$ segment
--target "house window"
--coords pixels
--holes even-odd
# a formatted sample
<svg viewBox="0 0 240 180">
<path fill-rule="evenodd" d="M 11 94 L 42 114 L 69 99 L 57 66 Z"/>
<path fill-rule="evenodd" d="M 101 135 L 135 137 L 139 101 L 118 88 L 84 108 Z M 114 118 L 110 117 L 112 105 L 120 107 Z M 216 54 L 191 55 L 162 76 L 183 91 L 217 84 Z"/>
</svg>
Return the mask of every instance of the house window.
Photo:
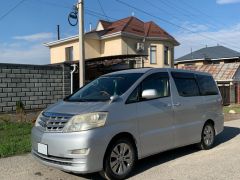
<svg viewBox="0 0 240 180">
<path fill-rule="evenodd" d="M 156 46 L 150 46 L 150 64 L 156 64 Z"/>
<path fill-rule="evenodd" d="M 169 47 L 165 46 L 164 49 L 164 63 L 165 65 L 169 65 L 169 57 L 168 53 L 169 51 Z"/>
<path fill-rule="evenodd" d="M 65 48 L 65 55 L 66 61 L 73 61 L 73 46 Z"/>
</svg>

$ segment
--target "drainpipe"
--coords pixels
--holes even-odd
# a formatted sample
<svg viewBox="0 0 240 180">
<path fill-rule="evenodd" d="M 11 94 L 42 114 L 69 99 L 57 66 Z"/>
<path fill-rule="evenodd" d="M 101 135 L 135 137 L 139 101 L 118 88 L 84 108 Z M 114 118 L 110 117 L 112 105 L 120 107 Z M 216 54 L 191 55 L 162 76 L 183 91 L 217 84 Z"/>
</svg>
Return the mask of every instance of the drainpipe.
<svg viewBox="0 0 240 180">
<path fill-rule="evenodd" d="M 61 64 L 62 70 L 62 96 L 64 99 L 65 95 L 65 83 L 64 85 L 65 81 L 65 72 L 64 74 L 65 69 L 64 64 Z"/>
<path fill-rule="evenodd" d="M 77 65 L 75 64 L 74 64 L 70 66 L 74 67 L 72 68 L 74 69 L 70 72 L 71 76 L 71 95 L 73 92 L 73 74 L 76 70 L 77 69 Z"/>
</svg>

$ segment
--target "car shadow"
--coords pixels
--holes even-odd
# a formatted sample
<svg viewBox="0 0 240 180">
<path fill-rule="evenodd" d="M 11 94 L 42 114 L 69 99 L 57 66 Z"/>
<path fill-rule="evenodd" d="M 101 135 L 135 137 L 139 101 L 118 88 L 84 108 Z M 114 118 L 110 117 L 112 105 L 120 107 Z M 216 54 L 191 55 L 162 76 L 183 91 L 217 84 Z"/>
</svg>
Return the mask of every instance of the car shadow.
<svg viewBox="0 0 240 180">
<path fill-rule="evenodd" d="M 187 146 L 171 150 L 164 152 L 139 160 L 132 174 L 132 176 L 142 173 L 147 170 L 159 165 L 184 156 L 199 151 L 199 149 L 195 146 L 197 145 L 190 145 L 188 146 Z M 216 137 L 215 146 L 215 147 L 232 139 L 238 135 L 240 134 L 240 128 L 225 126 L 223 132 Z M 75 175 L 83 178 L 96 180 L 103 179 L 98 173 L 92 173 L 94 174 L 79 175 Z"/>
</svg>

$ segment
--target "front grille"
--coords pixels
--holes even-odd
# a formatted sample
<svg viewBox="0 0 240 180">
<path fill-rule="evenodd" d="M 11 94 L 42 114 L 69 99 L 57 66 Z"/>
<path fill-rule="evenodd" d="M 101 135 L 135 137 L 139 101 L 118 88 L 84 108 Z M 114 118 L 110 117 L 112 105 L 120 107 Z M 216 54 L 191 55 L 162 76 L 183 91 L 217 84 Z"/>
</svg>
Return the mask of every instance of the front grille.
<svg viewBox="0 0 240 180">
<path fill-rule="evenodd" d="M 62 131 L 65 125 L 68 121 L 73 115 L 57 113 L 54 113 L 44 112 L 40 118 L 40 119 L 39 123 L 41 127 L 43 127 L 46 131 L 50 131 L 50 132 L 54 131 L 58 132 Z"/>
</svg>

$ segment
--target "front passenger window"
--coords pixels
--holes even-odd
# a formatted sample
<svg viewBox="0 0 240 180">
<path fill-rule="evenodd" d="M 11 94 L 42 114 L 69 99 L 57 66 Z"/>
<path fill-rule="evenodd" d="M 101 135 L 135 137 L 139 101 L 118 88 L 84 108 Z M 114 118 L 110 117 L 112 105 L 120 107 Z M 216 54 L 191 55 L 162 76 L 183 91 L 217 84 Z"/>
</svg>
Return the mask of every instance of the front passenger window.
<svg viewBox="0 0 240 180">
<path fill-rule="evenodd" d="M 142 83 L 142 93 L 145 90 L 153 89 L 157 91 L 157 98 L 166 97 L 170 96 L 169 87 L 169 83 L 168 74 L 166 73 L 155 73 L 157 74 L 153 74 L 146 78 Z"/>
</svg>

